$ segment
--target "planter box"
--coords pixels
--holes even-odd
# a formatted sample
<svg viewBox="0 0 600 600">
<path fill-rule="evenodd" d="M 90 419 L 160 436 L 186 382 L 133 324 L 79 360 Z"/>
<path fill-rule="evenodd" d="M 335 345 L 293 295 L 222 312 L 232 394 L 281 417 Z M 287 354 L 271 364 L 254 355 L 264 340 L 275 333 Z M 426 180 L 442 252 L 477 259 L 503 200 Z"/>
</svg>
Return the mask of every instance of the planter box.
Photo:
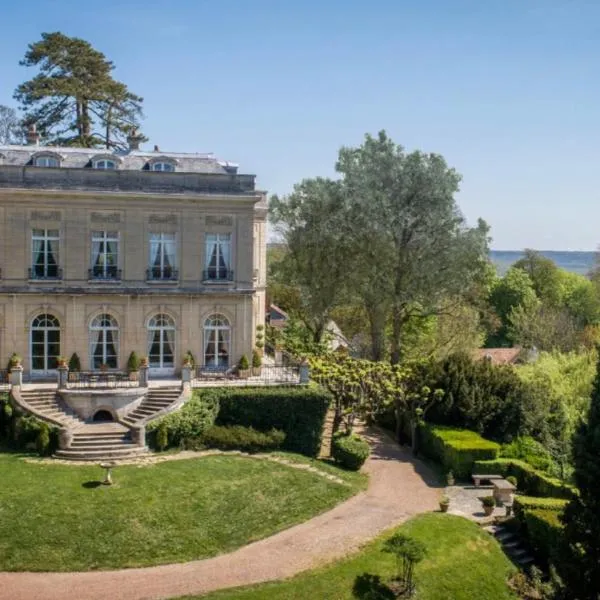
<svg viewBox="0 0 600 600">
<path fill-rule="evenodd" d="M 237 373 L 239 378 L 241 379 L 245 379 L 249 378 L 251 374 L 251 370 L 249 369 L 242 369 L 244 370 L 238 369 L 238 371 Z"/>
<path fill-rule="evenodd" d="M 252 376 L 253 376 L 257 377 L 261 375 L 262 369 L 262 367 L 252 367 Z"/>
</svg>

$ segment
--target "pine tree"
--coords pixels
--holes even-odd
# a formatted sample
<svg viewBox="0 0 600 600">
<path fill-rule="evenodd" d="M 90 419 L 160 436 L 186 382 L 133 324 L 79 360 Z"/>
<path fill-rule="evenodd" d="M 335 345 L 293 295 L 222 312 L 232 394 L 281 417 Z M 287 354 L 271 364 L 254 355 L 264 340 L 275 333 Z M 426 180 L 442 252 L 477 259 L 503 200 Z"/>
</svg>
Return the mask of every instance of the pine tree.
<svg viewBox="0 0 600 600">
<path fill-rule="evenodd" d="M 35 124 L 45 142 L 51 144 L 90 147 L 123 147 L 128 134 L 137 127 L 142 116 L 142 98 L 130 92 L 126 85 L 112 78 L 113 63 L 87 41 L 69 37 L 59 32 L 43 33 L 40 41 L 30 44 L 21 65 L 29 67 L 36 67 L 40 70 L 34 78 L 19 85 L 13 96 L 21 103 L 25 124 Z"/>
<path fill-rule="evenodd" d="M 581 424 L 574 438 L 573 445 L 574 477 L 579 493 L 568 505 L 562 518 L 565 526 L 566 555 L 564 561 L 557 565 L 573 598 L 580 600 L 600 600 L 600 358 L 599 360 L 587 420 Z"/>
</svg>

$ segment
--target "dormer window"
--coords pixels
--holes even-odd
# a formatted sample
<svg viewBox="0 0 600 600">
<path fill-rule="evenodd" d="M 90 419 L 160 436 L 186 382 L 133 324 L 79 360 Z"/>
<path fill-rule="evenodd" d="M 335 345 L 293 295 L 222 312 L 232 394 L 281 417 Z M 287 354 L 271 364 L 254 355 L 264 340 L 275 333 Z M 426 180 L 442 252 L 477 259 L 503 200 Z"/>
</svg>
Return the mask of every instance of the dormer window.
<svg viewBox="0 0 600 600">
<path fill-rule="evenodd" d="M 34 157 L 34 166 L 39 167 L 60 167 L 60 160 L 56 157 L 48 155 L 42 155 Z"/>
<path fill-rule="evenodd" d="M 151 165 L 151 171 L 173 172 L 175 171 L 175 167 L 174 164 L 166 162 L 156 162 Z"/>
<path fill-rule="evenodd" d="M 100 159 L 102 160 L 98 160 L 93 163 L 93 167 L 96 169 L 107 170 L 112 170 L 116 169 L 116 165 L 115 161 L 106 159 Z"/>
</svg>

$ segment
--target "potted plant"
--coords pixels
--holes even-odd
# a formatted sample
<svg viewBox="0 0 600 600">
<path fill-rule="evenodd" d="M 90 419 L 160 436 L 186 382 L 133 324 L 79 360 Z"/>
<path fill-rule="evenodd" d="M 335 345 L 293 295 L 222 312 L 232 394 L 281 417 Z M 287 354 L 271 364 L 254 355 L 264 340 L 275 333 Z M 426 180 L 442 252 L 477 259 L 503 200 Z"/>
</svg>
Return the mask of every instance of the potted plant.
<svg viewBox="0 0 600 600">
<path fill-rule="evenodd" d="M 447 484 L 449 486 L 454 486 L 455 484 L 455 478 L 452 470 L 449 470 L 446 476 Z"/>
<path fill-rule="evenodd" d="M 441 512 L 445 513 L 449 510 L 450 501 L 449 497 L 445 495 L 441 499 L 439 503 L 440 508 Z"/>
<path fill-rule="evenodd" d="M 184 365 L 187 361 L 188 362 L 190 363 L 190 367 L 193 369 L 195 365 L 195 359 L 191 350 L 188 350 L 185 355 L 184 358 Z"/>
<path fill-rule="evenodd" d="M 80 359 L 77 353 L 73 353 L 69 360 L 68 365 L 70 373 L 71 372 L 80 372 L 81 370 L 81 364 Z"/>
<path fill-rule="evenodd" d="M 67 359 L 65 357 L 61 356 L 60 355 L 57 359 L 57 364 L 58 368 L 66 368 L 68 365 Z"/>
<path fill-rule="evenodd" d="M 140 359 L 140 367 L 142 367 L 147 368 L 149 365 L 149 361 L 148 357 L 145 356 Z"/>
<path fill-rule="evenodd" d="M 260 376 L 262 369 L 262 359 L 260 354 L 258 350 L 253 350 L 252 357 L 252 376 Z"/>
<path fill-rule="evenodd" d="M 9 362 L 9 368 L 11 369 L 13 368 L 21 365 L 22 360 L 21 356 L 14 352 L 13 352 L 10 357 Z"/>
<path fill-rule="evenodd" d="M 255 345 L 258 353 L 262 356 L 264 345 L 264 325 L 260 324 L 256 328 L 256 340 Z"/>
<path fill-rule="evenodd" d="M 481 501 L 485 515 L 488 516 L 492 515 L 496 504 L 495 500 L 493 496 L 487 496 L 482 498 L 481 497 Z"/>
<path fill-rule="evenodd" d="M 140 360 L 136 352 L 132 351 L 129 356 L 127 364 L 127 368 L 129 376 L 129 381 L 138 381 L 139 377 Z"/>
<path fill-rule="evenodd" d="M 243 353 L 238 363 L 238 377 L 244 379 L 249 377 L 251 373 L 250 366 L 247 356 Z"/>
</svg>

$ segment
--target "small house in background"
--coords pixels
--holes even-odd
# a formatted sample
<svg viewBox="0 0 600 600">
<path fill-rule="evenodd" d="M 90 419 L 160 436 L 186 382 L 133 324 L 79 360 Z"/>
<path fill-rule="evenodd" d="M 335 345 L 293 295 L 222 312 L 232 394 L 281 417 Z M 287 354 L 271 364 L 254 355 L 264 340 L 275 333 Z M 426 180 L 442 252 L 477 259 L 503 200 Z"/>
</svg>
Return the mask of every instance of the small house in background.
<svg viewBox="0 0 600 600">
<path fill-rule="evenodd" d="M 283 310 L 274 304 L 270 304 L 267 311 L 267 318 L 266 320 L 269 325 L 278 329 L 283 329 L 289 319 L 289 315 Z"/>
<path fill-rule="evenodd" d="M 525 349 L 521 347 L 515 347 L 511 348 L 480 348 L 474 351 L 474 360 L 485 360 L 489 361 L 494 365 L 522 364 L 535 361 L 537 357 L 537 351 L 535 348 L 529 349 Z"/>
</svg>

